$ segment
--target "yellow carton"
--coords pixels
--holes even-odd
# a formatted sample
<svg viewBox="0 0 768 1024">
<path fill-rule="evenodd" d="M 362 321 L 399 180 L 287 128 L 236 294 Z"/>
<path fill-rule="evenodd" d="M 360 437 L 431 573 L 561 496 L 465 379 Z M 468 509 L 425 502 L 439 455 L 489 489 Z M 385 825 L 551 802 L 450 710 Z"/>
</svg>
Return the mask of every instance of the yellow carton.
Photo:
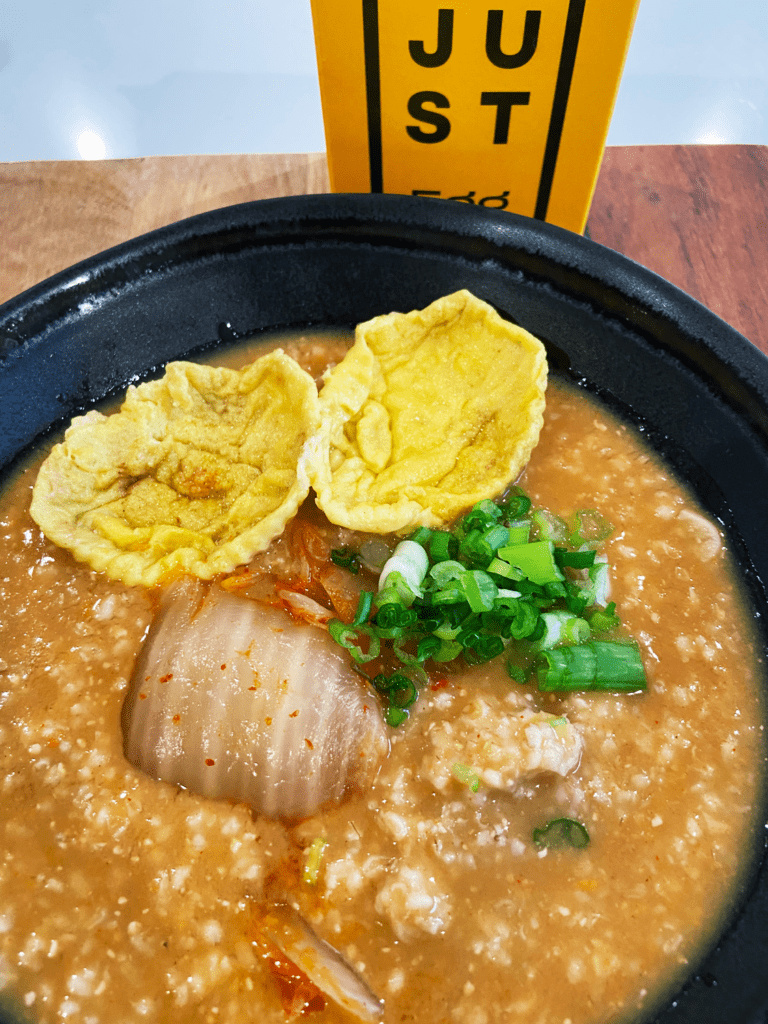
<svg viewBox="0 0 768 1024">
<path fill-rule="evenodd" d="M 639 0 L 535 0 L 531 8 L 515 2 L 497 10 L 471 0 L 456 0 L 450 8 L 421 0 L 311 0 L 332 188 L 340 192 L 386 192 L 439 197 L 514 211 L 583 232 Z"/>
</svg>

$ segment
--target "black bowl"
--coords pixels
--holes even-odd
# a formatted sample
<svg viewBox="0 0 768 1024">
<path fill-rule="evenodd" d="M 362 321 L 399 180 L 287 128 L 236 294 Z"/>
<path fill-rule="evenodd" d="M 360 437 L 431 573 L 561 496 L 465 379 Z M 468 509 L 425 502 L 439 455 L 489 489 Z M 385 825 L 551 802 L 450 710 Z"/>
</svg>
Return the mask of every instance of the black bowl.
<svg viewBox="0 0 768 1024">
<path fill-rule="evenodd" d="M 423 307 L 441 295 L 466 287 L 547 342 L 554 369 L 581 381 L 633 421 L 727 531 L 746 582 L 760 629 L 768 617 L 764 580 L 768 581 L 768 362 L 746 339 L 681 291 L 612 251 L 561 229 L 513 215 L 436 200 L 394 196 L 340 195 L 267 200 L 214 211 L 135 239 L 59 274 L 0 307 L 0 469 L 10 465 L 45 432 L 167 362 L 216 345 L 272 329 L 351 325 L 383 312 Z M 764 1024 L 768 1019 L 768 874 L 762 835 L 749 890 L 718 945 L 695 969 L 684 989 L 656 1017 L 657 1024 Z"/>
</svg>

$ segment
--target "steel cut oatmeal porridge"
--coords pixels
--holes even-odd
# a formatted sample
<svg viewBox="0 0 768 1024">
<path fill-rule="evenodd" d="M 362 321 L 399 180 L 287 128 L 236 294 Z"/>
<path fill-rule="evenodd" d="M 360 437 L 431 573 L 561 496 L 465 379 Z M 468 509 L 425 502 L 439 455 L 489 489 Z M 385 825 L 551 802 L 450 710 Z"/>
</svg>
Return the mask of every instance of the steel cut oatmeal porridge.
<svg viewBox="0 0 768 1024">
<path fill-rule="evenodd" d="M 0 983 L 33 1022 L 133 1022 L 139 1021 L 280 1022 L 303 1011 L 319 1024 L 352 1020 L 350 1014 L 293 968 L 269 936 L 269 907 L 287 900 L 317 935 L 331 944 L 381 1003 L 380 1020 L 459 1024 L 594 1024 L 645 1013 L 687 972 L 702 946 L 712 939 L 738 890 L 761 792 L 764 749 L 760 684 L 764 666 L 721 534 L 632 430 L 574 388 L 550 383 L 542 436 L 519 483 L 536 507 L 565 518 L 576 509 L 597 509 L 615 528 L 602 545 L 623 627 L 638 643 L 648 680 L 647 692 L 544 692 L 510 677 L 504 656 L 468 668 L 434 663 L 403 724 L 385 727 L 388 746 L 377 773 L 338 804 L 292 820 L 266 817 L 231 799 L 216 800 L 150 776 L 125 759 L 123 714 L 137 659 L 160 602 L 157 591 L 112 582 L 46 540 L 29 516 L 32 467 L 3 494 L 0 545 Z M 309 500 L 282 536 L 248 567 L 299 592 L 297 547 L 319 537 L 323 551 L 360 549 L 364 536 L 330 524 Z M 533 831 L 560 819 L 580 823 L 589 843 L 562 847 L 533 842 Z M 328 350 L 299 341 L 287 349 L 316 376 Z M 347 581 L 356 600 L 366 573 Z M 134 679 L 133 704 L 144 700 Z"/>
</svg>

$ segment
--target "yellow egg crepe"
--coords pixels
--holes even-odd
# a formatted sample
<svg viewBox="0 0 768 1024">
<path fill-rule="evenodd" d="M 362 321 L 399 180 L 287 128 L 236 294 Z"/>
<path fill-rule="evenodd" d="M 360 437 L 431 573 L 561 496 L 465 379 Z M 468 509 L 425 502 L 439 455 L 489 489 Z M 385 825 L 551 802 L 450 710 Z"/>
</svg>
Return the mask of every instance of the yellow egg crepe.
<svg viewBox="0 0 768 1024">
<path fill-rule="evenodd" d="M 93 411 L 76 419 L 40 469 L 33 493 L 31 514 L 46 536 L 98 570 L 129 584 L 151 585 L 176 572 L 190 573 L 204 579 L 232 570 L 269 545 L 295 513 L 310 489 L 303 446 L 320 424 L 317 389 L 311 377 L 279 349 L 239 371 L 180 362 L 169 364 L 162 379 L 130 388 L 119 413 L 109 416 Z"/>
<path fill-rule="evenodd" d="M 503 320 L 491 307 L 464 290 L 439 299 L 423 310 L 377 317 L 358 326 L 353 347 L 326 380 L 320 394 L 322 434 L 311 443 L 310 477 L 320 506 L 332 522 L 346 527 L 373 532 L 400 531 L 416 525 L 437 526 L 451 520 L 478 500 L 495 496 L 522 471 L 538 438 L 543 418 L 548 368 L 543 344 L 526 331 Z"/>
</svg>

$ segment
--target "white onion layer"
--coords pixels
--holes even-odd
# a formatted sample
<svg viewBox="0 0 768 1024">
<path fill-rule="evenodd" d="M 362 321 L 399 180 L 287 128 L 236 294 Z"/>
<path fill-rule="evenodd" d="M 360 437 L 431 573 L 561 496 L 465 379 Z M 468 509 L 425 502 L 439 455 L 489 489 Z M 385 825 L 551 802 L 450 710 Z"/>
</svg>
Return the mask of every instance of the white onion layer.
<svg viewBox="0 0 768 1024">
<path fill-rule="evenodd" d="M 198 581 L 184 580 L 168 590 L 139 657 L 123 712 L 125 754 L 132 763 L 150 775 L 206 796 L 247 802 L 258 814 L 294 820 L 314 814 L 321 806 L 340 802 L 348 791 L 369 786 L 389 745 L 376 698 L 349 666 L 344 653 L 323 629 L 296 621 L 284 611 L 214 588 L 207 591 Z"/>
<path fill-rule="evenodd" d="M 382 1020 L 384 1008 L 383 1002 L 376 997 L 362 977 L 341 955 L 336 948 L 320 938 L 296 909 L 286 904 L 275 904 L 266 915 L 262 929 L 263 934 L 272 942 L 295 964 L 299 967 L 320 990 L 358 1020 L 370 1024 L 376 1024 Z"/>
</svg>

